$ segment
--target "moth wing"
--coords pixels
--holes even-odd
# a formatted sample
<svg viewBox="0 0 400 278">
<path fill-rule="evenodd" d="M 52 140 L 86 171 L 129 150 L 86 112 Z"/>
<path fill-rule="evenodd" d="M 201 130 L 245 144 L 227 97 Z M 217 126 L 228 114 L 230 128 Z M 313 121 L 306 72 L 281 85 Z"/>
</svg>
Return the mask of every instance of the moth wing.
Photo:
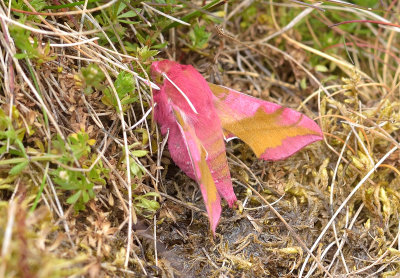
<svg viewBox="0 0 400 278">
<path fill-rule="evenodd" d="M 267 160 L 278 160 L 286 158 L 293 154 L 305 146 L 311 143 L 322 139 L 322 132 L 320 128 L 314 121 L 303 114 L 294 110 L 283 107 L 277 104 L 261 100 L 244 94 L 229 88 L 209 83 L 210 88 L 215 96 L 214 101 L 226 138 L 238 137 L 252 148 L 257 157 Z"/>
<path fill-rule="evenodd" d="M 196 135 L 195 131 L 193 126 L 185 122 L 179 111 L 174 110 L 175 116 L 185 144 L 194 170 L 195 178 L 200 187 L 212 230 L 214 234 L 220 218 L 221 212 L 221 207 L 220 198 L 210 170 L 206 160 L 207 152 Z"/>
</svg>

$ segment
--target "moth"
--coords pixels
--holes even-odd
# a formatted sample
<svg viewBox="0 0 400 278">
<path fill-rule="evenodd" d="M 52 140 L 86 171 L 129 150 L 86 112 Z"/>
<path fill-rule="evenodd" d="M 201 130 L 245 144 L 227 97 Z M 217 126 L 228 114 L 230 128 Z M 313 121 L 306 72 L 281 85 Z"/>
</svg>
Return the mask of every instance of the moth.
<svg viewBox="0 0 400 278">
<path fill-rule="evenodd" d="M 225 141 L 237 137 L 249 145 L 257 157 L 267 160 L 279 160 L 284 159 L 311 143 L 322 139 L 322 131 L 316 123 L 306 116 L 294 110 L 286 108 L 276 104 L 258 99 L 226 87 L 208 83 L 198 71 L 190 65 L 184 65 L 168 60 L 152 62 L 151 69 L 151 79 L 159 86 L 159 90 L 153 88 L 154 118 L 160 127 L 162 135 L 168 134 L 168 149 L 173 160 L 180 169 L 199 184 L 208 215 L 211 229 L 214 234 L 221 215 L 221 195 L 231 208 L 237 200 L 233 190 L 231 178 L 226 156 Z"/>
</svg>

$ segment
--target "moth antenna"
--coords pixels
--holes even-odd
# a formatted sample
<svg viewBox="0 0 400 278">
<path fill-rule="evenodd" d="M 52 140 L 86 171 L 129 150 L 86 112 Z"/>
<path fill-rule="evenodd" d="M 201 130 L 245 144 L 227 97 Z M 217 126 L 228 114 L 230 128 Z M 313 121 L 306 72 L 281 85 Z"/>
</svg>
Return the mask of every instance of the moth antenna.
<svg viewBox="0 0 400 278">
<path fill-rule="evenodd" d="M 231 141 L 231 140 L 238 139 L 238 137 L 234 137 L 226 138 L 224 134 L 224 139 L 226 142 L 227 143 Z"/>
<path fill-rule="evenodd" d="M 195 114 L 199 114 L 198 113 L 194 106 L 185 93 L 165 74 L 167 73 L 162 73 L 162 76 L 168 80 L 181 94 L 185 99 Z"/>
</svg>

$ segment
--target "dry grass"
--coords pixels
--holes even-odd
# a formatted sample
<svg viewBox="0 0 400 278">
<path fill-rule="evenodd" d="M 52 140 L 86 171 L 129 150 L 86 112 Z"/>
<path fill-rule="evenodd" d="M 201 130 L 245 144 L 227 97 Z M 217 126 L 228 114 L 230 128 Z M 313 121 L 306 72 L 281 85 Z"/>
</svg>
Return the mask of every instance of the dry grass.
<svg viewBox="0 0 400 278">
<path fill-rule="evenodd" d="M 370 20 L 396 24 L 398 1 L 387 1 L 368 10 L 329 1 L 313 6 L 300 6 L 298 1 L 204 1 L 215 4 L 211 9 L 201 1 L 171 1 L 170 5 L 134 1 L 119 13 L 113 13 L 113 8 L 124 2 L 116 1 L 82 5 L 63 10 L 46 9 L 38 13 L 29 1 L 13 2 L 12 11 L 7 1 L 0 4 L 1 43 L 0 52 L 1 83 L 0 144 L 0 277 L 142 277 L 396 277 L 400 271 L 400 176 L 399 51 L 398 28 L 369 22 L 360 22 L 331 27 L 335 23 L 348 20 Z M 209 80 L 300 111 L 317 120 L 324 133 L 324 142 L 314 143 L 285 161 L 269 162 L 257 160 L 248 147 L 239 142 L 229 142 L 227 150 L 235 191 L 242 205 L 235 211 L 225 206 L 216 237 L 212 238 L 198 186 L 173 164 L 152 118 L 149 67 L 153 59 L 166 58 L 193 65 Z M 169 42 L 159 53 L 151 52 L 164 42 Z M 182 20 L 189 20 L 191 26 L 182 25 Z"/>
</svg>

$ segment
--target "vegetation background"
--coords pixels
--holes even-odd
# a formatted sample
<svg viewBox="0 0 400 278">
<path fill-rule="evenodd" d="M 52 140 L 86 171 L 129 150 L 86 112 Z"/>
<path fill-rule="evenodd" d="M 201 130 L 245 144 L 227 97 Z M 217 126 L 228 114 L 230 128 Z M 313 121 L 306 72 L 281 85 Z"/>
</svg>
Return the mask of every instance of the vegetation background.
<svg viewBox="0 0 400 278">
<path fill-rule="evenodd" d="M 221 1 L 154 0 L 150 1 L 110 0 L 61 1 L 57 0 L 1 0 L 0 5 L 0 105 L 0 277 L 333 277 L 396 277 L 400 271 L 400 177 L 399 50 L 399 1 L 370 0 L 344 1 L 281 1 L 265 0 Z M 235 191 L 242 205 L 237 210 L 225 209 L 215 238 L 211 235 L 200 192 L 196 184 L 182 173 L 172 162 L 152 117 L 151 91 L 148 74 L 152 61 L 166 58 L 195 66 L 207 80 L 301 111 L 317 121 L 324 132 L 324 141 L 313 144 L 286 160 L 273 163 L 257 160 L 247 146 L 240 142 L 229 142 L 227 150 Z M 272 205 L 290 227 L 286 226 L 267 204 Z"/>
</svg>

